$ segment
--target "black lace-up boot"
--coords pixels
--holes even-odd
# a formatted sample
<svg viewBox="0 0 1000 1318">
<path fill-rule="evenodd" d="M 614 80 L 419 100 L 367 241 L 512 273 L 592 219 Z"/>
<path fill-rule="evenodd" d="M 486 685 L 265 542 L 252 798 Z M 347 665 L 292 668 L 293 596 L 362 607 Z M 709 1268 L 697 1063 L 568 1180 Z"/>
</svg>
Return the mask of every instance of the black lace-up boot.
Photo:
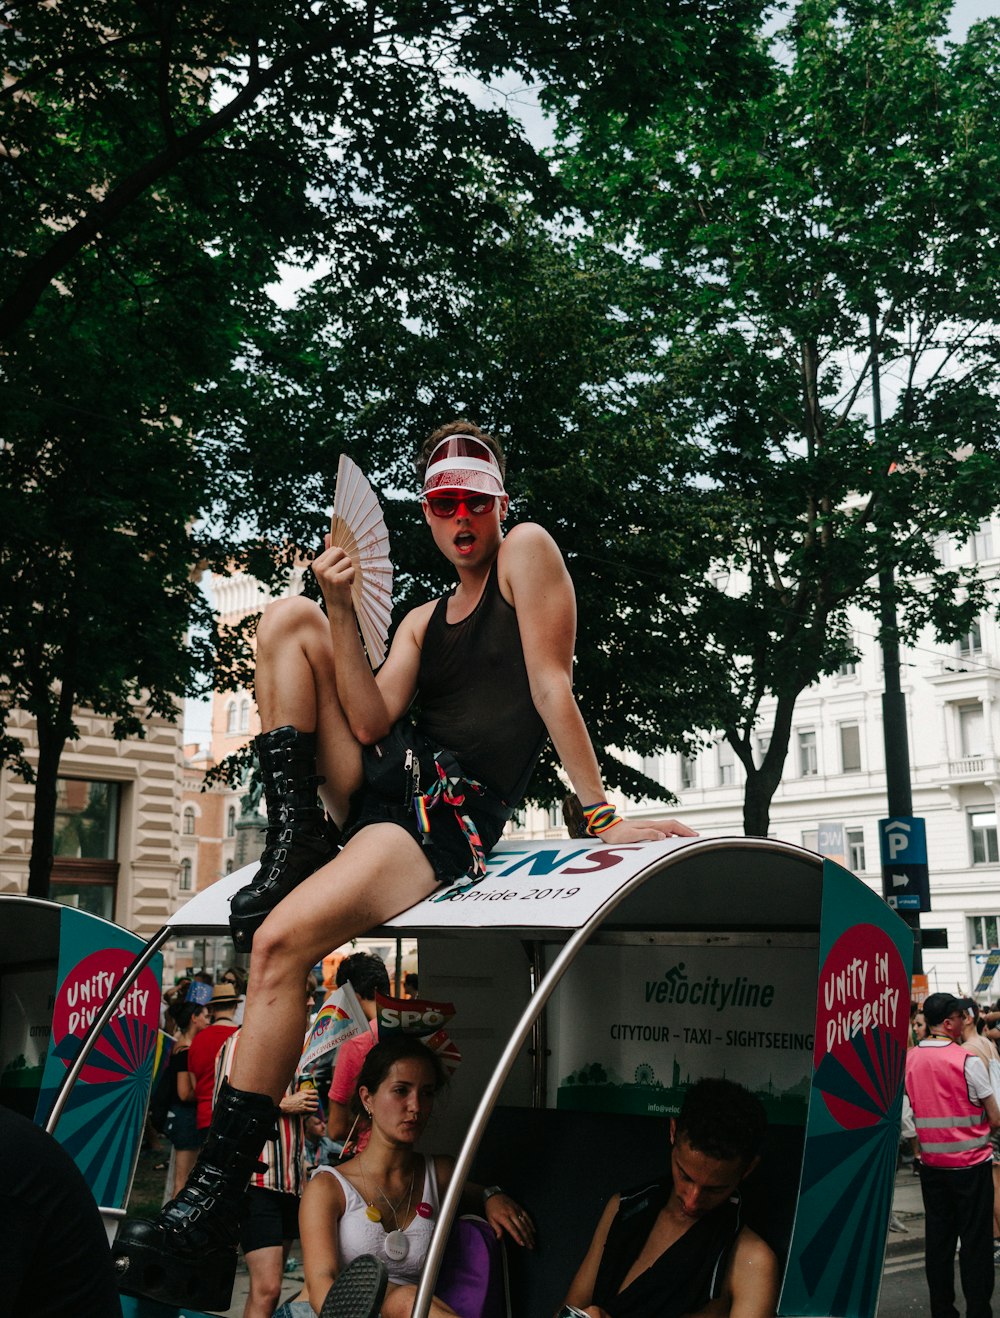
<svg viewBox="0 0 1000 1318">
<path fill-rule="evenodd" d="M 152 1220 L 127 1221 L 119 1231 L 113 1247 L 113 1261 L 120 1290 L 176 1306 L 205 1310 L 225 1310 L 230 1306 L 237 1259 L 237 1243 L 250 1175 L 265 1166 L 258 1161 L 265 1141 L 275 1135 L 277 1110 L 267 1095 L 238 1090 L 223 1081 L 206 1143 L 183 1190 Z"/>
<path fill-rule="evenodd" d="M 259 735 L 255 742 L 263 783 L 269 825 L 259 871 L 251 883 L 232 896 L 230 926 L 236 951 L 250 952 L 254 934 L 271 910 L 295 887 L 334 856 L 339 844 L 339 830 L 326 818 L 317 798 L 317 788 L 324 780 L 316 774 L 316 734 L 304 733 L 289 725 Z"/>
</svg>

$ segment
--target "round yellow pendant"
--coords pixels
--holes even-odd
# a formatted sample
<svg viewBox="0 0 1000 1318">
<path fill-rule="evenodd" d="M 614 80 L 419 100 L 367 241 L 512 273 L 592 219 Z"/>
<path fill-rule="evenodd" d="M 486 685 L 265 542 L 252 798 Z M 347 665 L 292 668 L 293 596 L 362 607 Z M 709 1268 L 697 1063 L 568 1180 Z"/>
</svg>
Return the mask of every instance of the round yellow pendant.
<svg viewBox="0 0 1000 1318">
<path fill-rule="evenodd" d="M 367 1218 L 371 1221 L 377 1223 L 382 1220 L 382 1215 L 379 1209 L 373 1205 L 369 1205 L 365 1210 Z"/>
</svg>

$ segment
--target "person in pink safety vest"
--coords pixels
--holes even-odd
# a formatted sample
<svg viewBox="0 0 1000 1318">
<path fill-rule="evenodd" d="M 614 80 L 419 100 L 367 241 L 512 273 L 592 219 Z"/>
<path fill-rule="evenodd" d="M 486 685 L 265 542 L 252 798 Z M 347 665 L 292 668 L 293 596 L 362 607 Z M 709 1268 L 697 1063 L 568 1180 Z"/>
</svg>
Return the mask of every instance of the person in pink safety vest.
<svg viewBox="0 0 1000 1318">
<path fill-rule="evenodd" d="M 1000 1128 L 1000 1111 L 984 1061 L 960 1046 L 965 1013 L 962 1001 L 948 993 L 930 994 L 922 1007 L 929 1035 L 906 1053 L 906 1089 L 913 1111 L 921 1153 L 921 1189 L 925 1212 L 925 1269 L 929 1292 L 931 1318 L 960 1318 L 955 1304 L 954 1261 L 956 1246 L 960 1240 L 960 1275 L 968 1318 L 990 1318 L 994 1275 L 992 1236 L 992 1208 L 993 1204 L 991 1130 Z"/>
</svg>

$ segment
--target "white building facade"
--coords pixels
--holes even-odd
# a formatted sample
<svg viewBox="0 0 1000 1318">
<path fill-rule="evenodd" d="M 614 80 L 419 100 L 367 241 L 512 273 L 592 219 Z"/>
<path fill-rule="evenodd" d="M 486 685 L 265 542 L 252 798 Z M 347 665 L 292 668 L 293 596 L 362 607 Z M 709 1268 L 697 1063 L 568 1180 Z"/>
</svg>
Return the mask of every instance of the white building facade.
<svg viewBox="0 0 1000 1318">
<path fill-rule="evenodd" d="M 976 986 L 988 948 L 1000 948 L 1000 856 L 998 852 L 998 807 L 1000 803 L 1000 629 L 994 612 L 984 613 L 961 643 L 945 644 L 928 634 L 901 653 L 901 683 L 906 699 L 914 815 L 926 820 L 932 910 L 920 916 L 922 928 L 947 932 L 947 948 L 924 948 L 923 958 L 930 991 L 971 992 Z M 841 833 L 847 866 L 880 894 L 882 890 L 878 821 L 887 815 L 882 709 L 883 672 L 877 621 L 858 612 L 852 619 L 860 658 L 806 690 L 797 702 L 784 774 L 771 805 L 770 836 L 824 852 L 820 836 Z M 745 772 L 730 746 L 722 740 L 691 757 L 670 753 L 641 761 L 642 770 L 677 795 L 679 804 L 668 809 L 654 802 L 616 803 L 633 817 L 673 814 L 706 836 L 741 836 Z M 940 546 L 949 563 L 975 562 L 990 579 L 997 576 L 1000 520 L 993 519 L 968 544 Z M 560 810 L 527 809 L 519 833 L 531 837 L 566 836 Z M 762 703 L 757 755 L 764 754 L 775 702 Z M 1000 976 L 991 994 L 1000 997 Z"/>
</svg>

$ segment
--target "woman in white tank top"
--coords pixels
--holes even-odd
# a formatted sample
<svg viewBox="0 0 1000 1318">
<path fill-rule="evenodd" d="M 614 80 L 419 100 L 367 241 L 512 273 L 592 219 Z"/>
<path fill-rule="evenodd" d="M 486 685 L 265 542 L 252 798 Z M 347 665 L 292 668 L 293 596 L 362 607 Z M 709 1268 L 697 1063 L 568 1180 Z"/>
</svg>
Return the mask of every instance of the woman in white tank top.
<svg viewBox="0 0 1000 1318">
<path fill-rule="evenodd" d="M 390 1281 L 382 1307 L 382 1318 L 410 1318 L 417 1285 L 455 1163 L 449 1156 L 421 1156 L 414 1148 L 431 1114 L 435 1096 L 447 1079 L 438 1057 L 418 1039 L 399 1034 L 375 1046 L 367 1056 L 358 1079 L 356 1100 L 371 1119 L 371 1138 L 363 1152 L 336 1167 L 319 1167 L 303 1194 L 299 1220 L 307 1294 L 317 1300 L 327 1294 L 340 1271 L 359 1255 L 372 1254 L 385 1264 Z M 534 1228 L 528 1213 L 502 1191 L 466 1184 L 462 1210 L 483 1213 L 499 1237 L 505 1230 L 518 1245 L 534 1247 Z M 428 1318 L 455 1318 L 456 1310 L 435 1296 Z"/>
</svg>

